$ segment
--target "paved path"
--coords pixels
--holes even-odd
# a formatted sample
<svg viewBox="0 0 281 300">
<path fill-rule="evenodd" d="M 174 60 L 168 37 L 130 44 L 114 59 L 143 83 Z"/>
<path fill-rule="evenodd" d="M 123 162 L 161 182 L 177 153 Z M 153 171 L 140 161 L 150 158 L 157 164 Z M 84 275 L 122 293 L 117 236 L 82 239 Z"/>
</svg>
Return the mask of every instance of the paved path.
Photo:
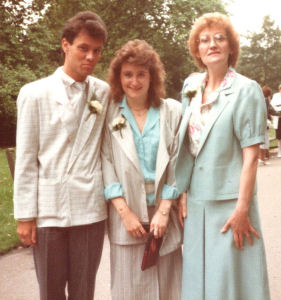
<svg viewBox="0 0 281 300">
<path fill-rule="evenodd" d="M 39 292 L 34 268 L 32 252 L 31 248 L 20 249 L 14 250 L 3 256 L 0 256 L 0 300 L 39 300 Z M 97 276 L 96 283 L 95 300 L 110 300 L 110 287 L 109 254 L 109 244 L 107 236 L 106 236 L 104 244 L 104 249 L 99 270 Z"/>
<path fill-rule="evenodd" d="M 260 166 L 258 170 L 258 187 L 259 207 L 266 250 L 269 276 L 269 280 L 271 295 L 271 300 L 281 300 L 281 158 L 274 158 L 270 160 L 271 164 L 272 165 Z"/>
<path fill-rule="evenodd" d="M 260 166 L 258 170 L 258 187 L 260 214 L 261 214 L 263 231 L 267 253 L 268 268 L 272 300 L 281 300 L 281 239 L 280 235 L 281 223 L 281 159 L 273 158 L 270 161 L 272 165 Z M 39 300 L 38 290 L 33 263 L 31 249 L 18 249 L 0 257 L 0 300 Z M 110 300 L 110 294 L 109 250 L 108 240 L 106 237 L 105 241 L 103 254 L 100 268 L 97 277 L 95 300 Z"/>
</svg>

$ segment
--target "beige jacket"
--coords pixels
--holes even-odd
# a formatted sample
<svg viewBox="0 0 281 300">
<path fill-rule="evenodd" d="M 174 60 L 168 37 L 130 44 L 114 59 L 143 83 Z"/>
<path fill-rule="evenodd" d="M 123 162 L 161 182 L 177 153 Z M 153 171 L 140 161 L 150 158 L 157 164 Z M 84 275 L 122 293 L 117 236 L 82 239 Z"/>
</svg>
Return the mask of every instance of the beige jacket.
<svg viewBox="0 0 281 300">
<path fill-rule="evenodd" d="M 126 125 L 122 130 L 122 136 L 119 130 L 113 130 L 112 126 L 112 122 L 116 117 L 120 117 L 123 109 L 111 101 L 108 110 L 105 127 L 105 133 L 102 148 L 102 161 L 103 177 L 105 186 L 118 182 L 122 184 L 126 201 L 131 210 L 146 224 L 149 220 L 146 200 L 145 185 L 134 142 L 132 131 L 128 122 L 126 120 Z M 174 185 L 174 168 L 177 150 L 178 140 L 177 135 L 181 118 L 181 107 L 180 103 L 172 99 L 167 99 L 162 101 L 160 108 L 160 139 L 156 164 L 156 177 L 155 182 L 156 208 L 159 204 L 163 184 Z M 129 235 L 118 213 L 111 203 L 109 203 L 109 236 L 112 243 L 124 245 L 136 244 L 145 242 L 145 239 L 136 239 Z M 160 253 L 162 255 L 166 254 L 180 247 L 182 240 L 182 232 L 177 217 L 177 208 L 174 204 L 170 214 L 170 218 Z"/>
<path fill-rule="evenodd" d="M 102 114 L 92 114 L 86 104 L 79 124 L 70 104 L 58 69 L 55 73 L 48 77 L 25 85 L 20 91 L 17 102 L 18 110 L 17 143 L 14 190 L 14 213 L 16 219 L 31 218 L 37 218 L 37 226 L 58 226 L 63 227 L 87 224 L 100 221 L 107 217 L 107 212 L 103 194 L 103 186 L 100 155 L 101 137 L 108 101 L 109 89 L 106 83 L 89 75 L 88 100 L 95 93 L 103 108 Z M 78 132 L 75 134 L 78 126 Z"/>
</svg>

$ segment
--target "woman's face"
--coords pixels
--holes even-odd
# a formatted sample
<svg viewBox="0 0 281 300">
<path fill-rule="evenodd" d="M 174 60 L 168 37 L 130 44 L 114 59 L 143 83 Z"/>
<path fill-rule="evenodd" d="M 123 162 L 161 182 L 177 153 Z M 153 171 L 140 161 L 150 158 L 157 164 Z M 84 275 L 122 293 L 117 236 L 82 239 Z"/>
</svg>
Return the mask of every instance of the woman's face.
<svg viewBox="0 0 281 300">
<path fill-rule="evenodd" d="M 122 87 L 127 99 L 133 101 L 147 101 L 147 97 L 150 84 L 150 74 L 149 69 L 143 66 L 136 65 L 126 62 L 124 62 L 121 67 L 120 78 Z"/>
<path fill-rule="evenodd" d="M 228 39 L 225 30 L 221 27 L 217 27 L 213 26 L 215 27 L 210 27 L 203 29 L 199 35 L 198 55 L 201 59 L 204 64 L 207 68 L 218 67 L 216 66 L 228 67 L 228 59 L 231 52 L 229 45 Z"/>
</svg>

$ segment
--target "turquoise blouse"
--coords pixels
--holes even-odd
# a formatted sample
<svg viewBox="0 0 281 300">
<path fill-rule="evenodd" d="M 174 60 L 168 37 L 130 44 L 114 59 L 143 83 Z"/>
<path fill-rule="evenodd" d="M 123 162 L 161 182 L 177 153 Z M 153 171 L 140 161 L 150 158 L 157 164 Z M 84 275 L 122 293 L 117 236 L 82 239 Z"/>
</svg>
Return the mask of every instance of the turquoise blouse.
<svg viewBox="0 0 281 300">
<path fill-rule="evenodd" d="M 156 167 L 156 160 L 160 137 L 160 115 L 159 108 L 150 107 L 148 113 L 144 128 L 141 134 L 134 117 L 127 104 L 125 96 L 123 100 L 119 105 L 123 109 L 122 114 L 126 119 L 129 123 L 132 130 L 133 135 L 137 153 L 139 160 L 141 168 L 142 173 L 145 181 L 155 181 Z M 118 197 L 123 197 L 124 195 L 123 189 L 120 183 L 118 182 L 112 184 L 105 187 L 104 192 L 106 201 Z M 170 200 L 175 199 L 180 195 L 175 187 L 164 184 L 161 195 L 161 199 L 168 199 Z M 154 205 L 155 201 L 155 194 L 146 194 L 146 198 L 148 206 Z"/>
</svg>

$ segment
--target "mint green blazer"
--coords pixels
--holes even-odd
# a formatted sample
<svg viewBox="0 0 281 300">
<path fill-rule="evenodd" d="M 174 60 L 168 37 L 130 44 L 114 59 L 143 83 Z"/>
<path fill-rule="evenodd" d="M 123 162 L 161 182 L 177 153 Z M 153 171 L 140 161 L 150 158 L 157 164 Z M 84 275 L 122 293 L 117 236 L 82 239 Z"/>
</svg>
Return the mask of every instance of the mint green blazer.
<svg viewBox="0 0 281 300">
<path fill-rule="evenodd" d="M 189 105 L 189 100 L 183 92 L 182 93 L 183 118 L 180 126 L 179 135 L 179 147 L 175 171 L 175 178 L 177 187 L 180 192 L 188 191 L 188 198 L 194 200 L 219 200 L 234 199 L 238 198 L 240 175 L 242 167 L 242 148 L 256 144 L 263 143 L 266 129 L 266 108 L 264 98 L 260 87 L 256 82 L 236 73 L 236 74 L 231 86 L 221 91 L 218 100 L 214 104 L 211 111 L 212 116 L 202 132 L 201 140 L 198 153 L 196 159 L 189 153 L 189 142 L 187 134 L 187 129 L 191 113 Z M 202 74 L 199 73 L 185 80 L 182 91 L 185 91 L 188 86 L 193 86 L 195 81 L 202 78 Z"/>
</svg>

